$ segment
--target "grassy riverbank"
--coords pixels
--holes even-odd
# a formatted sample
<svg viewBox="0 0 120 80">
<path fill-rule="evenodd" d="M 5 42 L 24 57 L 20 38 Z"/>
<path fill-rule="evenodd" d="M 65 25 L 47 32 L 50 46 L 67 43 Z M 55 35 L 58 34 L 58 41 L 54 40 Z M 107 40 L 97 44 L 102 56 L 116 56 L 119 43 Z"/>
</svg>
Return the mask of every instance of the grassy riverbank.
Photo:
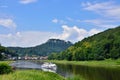
<svg viewBox="0 0 120 80">
<path fill-rule="evenodd" d="M 18 70 L 14 72 L 9 74 L 0 75 L 0 80 L 85 80 L 81 78 L 81 79 L 77 76 L 73 77 L 65 78 L 55 73 L 50 72 L 46 72 L 38 70 Z"/>
<path fill-rule="evenodd" d="M 0 75 L 0 80 L 64 80 L 66 79 L 61 76 L 55 73 L 50 72 L 46 72 L 39 70 L 15 70 L 15 71 L 9 74 L 6 74 Z M 0 61 L 0 65 L 1 64 L 5 63 L 3 64 L 9 64 L 13 62 L 14 61 Z"/>
<path fill-rule="evenodd" d="M 0 75 L 0 80 L 66 80 L 61 76 L 60 76 L 57 74 L 49 72 L 45 72 L 38 70 L 19 70 L 12 73 L 3 75 Z"/>
<path fill-rule="evenodd" d="M 9 64 L 15 61 L 0 61 L 0 65 L 2 63 Z"/>
<path fill-rule="evenodd" d="M 48 60 L 48 62 L 51 62 L 61 64 L 66 64 L 79 65 L 87 66 L 96 67 L 103 67 L 112 68 L 116 68 L 120 67 L 120 59 L 115 60 L 107 59 L 108 60 L 98 61 L 69 61 L 61 60 L 63 61 L 55 60 Z"/>
<path fill-rule="evenodd" d="M 82 80 L 84 79 L 80 79 L 77 77 L 65 78 L 55 73 L 50 72 L 46 72 L 39 70 L 15 70 L 14 72 L 7 74 L 1 74 L 0 76 L 0 80 Z M 14 61 L 0 61 L 0 65 L 1 64 L 5 63 L 3 64 L 9 64 L 13 62 Z"/>
</svg>

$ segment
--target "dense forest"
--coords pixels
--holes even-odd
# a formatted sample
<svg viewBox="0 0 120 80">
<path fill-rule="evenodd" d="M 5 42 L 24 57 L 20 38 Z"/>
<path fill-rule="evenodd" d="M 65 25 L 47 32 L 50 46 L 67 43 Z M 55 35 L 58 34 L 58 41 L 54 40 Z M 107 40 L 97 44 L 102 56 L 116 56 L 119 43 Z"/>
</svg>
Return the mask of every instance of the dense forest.
<svg viewBox="0 0 120 80">
<path fill-rule="evenodd" d="M 69 47 L 72 46 L 72 43 L 68 41 L 67 42 L 63 40 L 55 39 L 49 39 L 46 43 L 33 47 L 24 48 L 18 47 L 8 47 L 8 49 L 12 50 L 20 56 L 25 56 L 26 54 L 30 56 L 34 55 L 41 56 L 46 56 L 50 54 L 51 53 L 55 52 L 59 52 L 63 51 Z"/>
<path fill-rule="evenodd" d="M 80 60 L 84 61 L 85 60 L 102 60 L 111 58 L 114 59 L 120 58 L 120 25 L 119 27 L 111 29 L 109 29 L 105 31 L 94 35 L 87 38 L 84 38 L 83 40 L 76 43 L 72 46 L 70 47 L 66 50 L 62 52 L 57 54 L 55 53 L 54 53 L 50 55 L 49 54 L 49 59 L 67 60 L 71 61 L 72 60 L 80 61 Z"/>
<path fill-rule="evenodd" d="M 12 50 L 8 50 L 7 48 L 0 45 L 0 60 L 3 60 L 8 59 L 8 58 L 17 56 L 17 54 L 15 54 Z"/>
</svg>

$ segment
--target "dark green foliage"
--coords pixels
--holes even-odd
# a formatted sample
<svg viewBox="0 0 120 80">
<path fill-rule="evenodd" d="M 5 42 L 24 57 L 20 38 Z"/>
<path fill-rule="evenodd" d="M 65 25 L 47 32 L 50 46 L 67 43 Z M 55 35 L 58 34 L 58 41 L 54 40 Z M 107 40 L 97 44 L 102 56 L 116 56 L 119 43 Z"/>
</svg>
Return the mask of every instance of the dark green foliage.
<svg viewBox="0 0 120 80">
<path fill-rule="evenodd" d="M 0 66 L 0 74 L 7 74 L 11 72 L 13 72 L 12 67 L 7 64 L 3 63 L 1 63 Z"/>
<path fill-rule="evenodd" d="M 17 56 L 17 54 L 16 54 L 12 51 L 7 49 L 7 48 L 0 45 L 0 60 L 3 60 L 8 58 L 8 55 L 13 56 Z"/>
<path fill-rule="evenodd" d="M 120 58 L 120 27 L 116 27 L 118 28 L 110 29 L 109 29 L 103 32 L 99 33 L 87 38 L 83 39 L 83 40 L 76 43 L 71 47 L 70 47 L 66 50 L 62 52 L 59 54 L 58 54 L 60 59 L 71 60 L 78 60 L 76 61 L 80 60 L 84 61 L 85 60 L 102 60 L 112 58 L 112 59 L 116 59 Z M 64 57 L 62 56 L 60 55 L 64 55 Z"/>
<path fill-rule="evenodd" d="M 30 56 L 35 55 L 43 56 L 47 56 L 47 55 L 55 52 L 56 53 L 60 52 L 66 49 L 72 45 L 72 43 L 68 41 L 69 42 L 62 41 L 64 40 L 55 39 L 51 39 L 49 40 L 45 43 L 34 47 L 25 48 L 15 47 L 9 47 L 10 50 L 14 50 L 13 51 L 21 56 L 25 56 L 26 54 Z"/>
<path fill-rule="evenodd" d="M 4 57 L 1 53 L 0 56 L 0 60 L 4 60 Z"/>
<path fill-rule="evenodd" d="M 58 57 L 57 53 L 51 53 L 51 55 L 47 58 L 49 59 L 53 59 L 51 60 L 58 59 Z"/>
</svg>

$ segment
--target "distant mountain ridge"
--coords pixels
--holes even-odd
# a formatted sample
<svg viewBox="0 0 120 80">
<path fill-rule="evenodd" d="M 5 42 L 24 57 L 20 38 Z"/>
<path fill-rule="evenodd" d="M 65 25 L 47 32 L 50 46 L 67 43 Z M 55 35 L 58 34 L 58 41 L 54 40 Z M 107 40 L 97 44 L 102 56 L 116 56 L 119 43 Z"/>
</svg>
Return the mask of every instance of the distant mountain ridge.
<svg viewBox="0 0 120 80">
<path fill-rule="evenodd" d="M 66 41 L 58 39 L 49 39 L 47 42 L 37 46 L 33 47 L 24 48 L 20 47 L 9 47 L 7 48 L 13 51 L 19 55 L 21 56 L 25 56 L 26 54 L 30 56 L 34 55 L 45 56 L 49 55 L 51 53 L 55 52 L 59 52 L 63 51 L 69 47 L 73 45 L 70 41 Z"/>
<path fill-rule="evenodd" d="M 51 54 L 49 57 L 49 59 L 53 59 L 66 60 L 74 60 L 78 61 L 83 60 L 102 60 L 112 58 L 112 59 L 116 59 L 120 58 L 120 26 L 115 28 L 109 29 L 104 31 L 89 37 L 88 38 L 84 38 L 83 40 L 76 43 L 75 44 L 64 51 L 56 55 L 55 54 Z"/>
</svg>

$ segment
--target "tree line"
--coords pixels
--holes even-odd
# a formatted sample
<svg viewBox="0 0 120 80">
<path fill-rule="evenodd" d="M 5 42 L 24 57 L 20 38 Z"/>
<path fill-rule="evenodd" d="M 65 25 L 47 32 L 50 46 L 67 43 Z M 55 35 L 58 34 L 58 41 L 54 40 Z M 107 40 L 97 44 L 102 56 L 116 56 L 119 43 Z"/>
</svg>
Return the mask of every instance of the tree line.
<svg viewBox="0 0 120 80">
<path fill-rule="evenodd" d="M 50 55 L 49 55 L 48 59 L 59 60 L 66 60 L 70 61 L 73 60 L 77 61 L 92 60 L 102 60 L 112 58 L 112 59 L 116 59 L 120 58 L 120 27 L 116 27 L 118 28 L 109 29 L 105 31 L 94 35 L 87 38 L 84 38 L 83 40 L 76 43 L 72 46 L 67 49 L 66 50 L 59 53 L 53 53 Z"/>
<path fill-rule="evenodd" d="M 0 43 L 0 60 L 4 60 L 9 58 L 7 57 L 11 57 L 18 56 L 15 52 L 14 54 L 14 51 L 10 50 L 3 46 L 2 47 Z"/>
</svg>

